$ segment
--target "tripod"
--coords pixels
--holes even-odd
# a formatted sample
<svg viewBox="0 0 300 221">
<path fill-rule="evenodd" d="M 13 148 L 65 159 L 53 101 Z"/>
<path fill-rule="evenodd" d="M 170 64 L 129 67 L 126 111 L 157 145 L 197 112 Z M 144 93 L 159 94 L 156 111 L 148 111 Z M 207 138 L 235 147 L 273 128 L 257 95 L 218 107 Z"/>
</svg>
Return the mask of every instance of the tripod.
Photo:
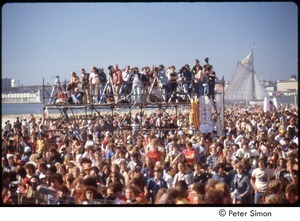
<svg viewBox="0 0 300 221">
<path fill-rule="evenodd" d="M 159 81 L 158 76 L 155 76 L 153 79 L 153 81 L 150 88 L 148 95 L 146 99 L 146 101 L 151 103 L 152 102 L 161 102 L 162 100 L 161 98 L 157 97 L 158 96 L 152 94 L 155 84 L 159 84 Z M 153 100 L 155 101 L 151 101 L 151 99 Z M 160 94 L 161 96 L 161 93 Z"/>
<path fill-rule="evenodd" d="M 54 95 L 56 87 L 57 88 L 61 88 L 59 76 L 56 76 L 55 82 L 53 86 L 52 85 L 52 89 L 48 103 L 49 104 L 54 103 L 55 101 Z"/>
<path fill-rule="evenodd" d="M 109 77 L 108 75 L 108 79 L 105 85 L 99 100 L 101 103 L 102 98 L 103 100 L 104 95 L 106 99 L 106 96 L 105 96 L 107 90 L 108 86 L 110 86 L 112 90 L 113 94 L 113 98 L 115 94 L 114 86 L 113 88 L 113 82 L 110 75 Z"/>
<path fill-rule="evenodd" d="M 182 95 L 189 99 L 190 101 L 191 99 L 191 98 L 187 90 L 183 85 L 182 78 L 182 77 L 181 75 L 177 81 L 177 86 L 176 88 L 171 95 L 168 101 L 169 102 L 174 98 L 176 98 L 181 97 L 182 99 Z M 179 90 L 177 94 L 177 89 Z M 176 95 L 179 94 L 179 96 Z"/>
</svg>

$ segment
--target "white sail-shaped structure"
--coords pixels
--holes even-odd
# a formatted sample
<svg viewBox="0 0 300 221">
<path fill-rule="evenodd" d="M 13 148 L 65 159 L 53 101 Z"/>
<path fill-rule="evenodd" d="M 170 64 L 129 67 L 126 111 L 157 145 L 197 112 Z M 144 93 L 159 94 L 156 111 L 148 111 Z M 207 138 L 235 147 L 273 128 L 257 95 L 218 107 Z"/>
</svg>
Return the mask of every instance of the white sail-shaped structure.
<svg viewBox="0 0 300 221">
<path fill-rule="evenodd" d="M 253 48 L 250 53 L 240 62 L 238 62 L 236 69 L 232 78 L 229 83 L 228 87 L 225 92 L 225 103 L 243 102 L 256 101 L 263 101 L 265 97 L 269 97 L 265 90 L 259 78 L 254 69 L 253 64 Z"/>
</svg>

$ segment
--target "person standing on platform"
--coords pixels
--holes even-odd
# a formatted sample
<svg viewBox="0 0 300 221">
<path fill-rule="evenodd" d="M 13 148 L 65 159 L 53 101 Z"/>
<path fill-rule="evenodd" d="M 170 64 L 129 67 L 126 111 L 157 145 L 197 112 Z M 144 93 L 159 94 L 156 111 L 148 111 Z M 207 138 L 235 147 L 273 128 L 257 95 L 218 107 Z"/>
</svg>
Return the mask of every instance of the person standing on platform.
<svg viewBox="0 0 300 221">
<path fill-rule="evenodd" d="M 127 98 L 130 93 L 131 93 L 132 85 L 131 79 L 132 79 L 133 74 L 130 69 L 130 66 L 128 65 L 126 65 L 125 69 L 122 73 L 123 82 L 122 93 L 124 94 L 124 98 L 127 100 L 128 100 Z"/>
<path fill-rule="evenodd" d="M 169 93 L 169 89 L 168 78 L 166 74 L 165 67 L 163 65 L 159 65 L 158 70 L 158 74 L 157 74 L 159 81 L 160 88 L 162 88 L 163 92 L 162 97 L 165 102 L 167 102 L 167 96 Z"/>
<path fill-rule="evenodd" d="M 170 68 L 170 72 L 168 77 L 169 81 L 169 90 L 170 88 L 169 95 L 167 97 L 167 103 L 171 97 L 171 102 L 175 102 L 176 100 L 177 95 L 176 92 L 178 83 L 177 85 L 177 79 L 178 77 L 176 72 L 175 71 L 175 66 L 171 66 Z"/>
<path fill-rule="evenodd" d="M 73 91 L 74 93 L 74 90 L 77 86 L 78 88 L 79 80 L 80 80 L 76 73 L 74 72 L 71 73 L 71 77 L 70 81 L 67 86 L 67 91 L 68 91 L 72 94 Z"/>
<path fill-rule="evenodd" d="M 82 83 L 82 89 L 84 93 L 83 102 L 83 103 L 88 104 L 91 102 L 90 95 L 90 84 L 89 80 L 90 74 L 85 72 L 87 71 L 83 68 L 81 69 L 82 77 L 81 79 Z"/>
<path fill-rule="evenodd" d="M 99 103 L 106 103 L 106 97 L 105 95 L 106 91 L 104 91 L 106 83 L 107 83 L 107 78 L 106 73 L 105 73 L 103 68 L 99 68 L 98 71 L 100 84 L 99 87 Z"/>
<path fill-rule="evenodd" d="M 139 98 L 141 103 L 140 95 L 141 97 L 141 90 L 142 86 L 141 75 L 139 72 L 139 70 L 136 66 L 134 69 L 133 67 L 133 74 L 132 89 L 133 97 L 132 102 L 134 102 L 138 100 Z"/>
<path fill-rule="evenodd" d="M 196 71 L 195 69 L 196 72 L 194 76 L 195 93 L 197 94 L 197 97 L 201 97 L 199 96 L 203 95 L 203 89 L 204 77 L 204 73 L 202 67 L 203 66 L 197 66 L 195 67 Z"/>
<path fill-rule="evenodd" d="M 209 99 L 210 97 L 213 101 L 215 97 L 214 94 L 215 83 L 216 75 L 215 71 L 213 71 L 213 66 L 211 65 L 209 65 L 207 71 L 207 75 L 208 89 L 208 93 Z"/>
<path fill-rule="evenodd" d="M 122 72 L 119 68 L 117 64 L 116 63 L 114 67 L 113 80 L 115 95 L 115 103 L 118 103 L 120 100 L 120 90 L 121 88 L 123 83 Z"/>
<path fill-rule="evenodd" d="M 98 71 L 96 67 L 94 66 L 93 66 L 91 71 L 89 79 L 91 88 L 91 94 L 93 102 L 94 103 L 98 103 L 98 95 L 100 82 L 98 74 Z"/>
</svg>

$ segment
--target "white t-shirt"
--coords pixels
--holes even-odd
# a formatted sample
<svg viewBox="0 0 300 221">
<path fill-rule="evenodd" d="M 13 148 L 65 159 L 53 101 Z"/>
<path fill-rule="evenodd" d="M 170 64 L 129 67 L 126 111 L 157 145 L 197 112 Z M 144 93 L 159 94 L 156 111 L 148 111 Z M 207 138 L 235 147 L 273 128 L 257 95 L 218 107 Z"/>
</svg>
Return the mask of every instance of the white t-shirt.
<svg viewBox="0 0 300 221">
<path fill-rule="evenodd" d="M 93 140 L 87 140 L 85 144 L 84 148 L 87 148 L 87 146 L 94 146 L 95 145 L 95 141 Z"/>
<path fill-rule="evenodd" d="M 255 178 L 255 185 L 258 189 L 258 190 L 262 191 L 266 191 L 270 182 L 271 178 L 275 177 L 273 171 L 269 168 L 268 167 L 263 170 L 262 170 L 259 168 L 254 169 L 251 176 L 254 178 Z"/>
<path fill-rule="evenodd" d="M 91 72 L 90 75 L 89 80 L 91 80 L 92 84 L 100 84 L 100 82 L 99 78 L 97 74 L 93 72 Z"/>
</svg>

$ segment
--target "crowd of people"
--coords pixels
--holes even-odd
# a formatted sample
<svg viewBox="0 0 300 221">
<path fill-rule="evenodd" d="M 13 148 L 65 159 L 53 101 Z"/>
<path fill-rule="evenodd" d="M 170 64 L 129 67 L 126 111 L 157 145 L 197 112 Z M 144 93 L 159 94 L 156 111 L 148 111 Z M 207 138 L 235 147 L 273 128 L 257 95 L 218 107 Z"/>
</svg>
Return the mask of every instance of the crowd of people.
<svg viewBox="0 0 300 221">
<path fill-rule="evenodd" d="M 32 114 L 29 119 L 17 118 L 14 122 L 6 121 L 2 133 L 2 202 L 6 205 L 27 205 L 31 204 L 46 205 L 93 205 L 97 204 L 126 205 L 136 204 L 143 205 L 176 204 L 293 204 L 298 201 L 298 108 L 292 105 L 280 105 L 275 112 L 264 112 L 259 105 L 249 108 L 234 105 L 226 106 L 223 136 L 215 131 L 205 134 L 189 129 L 189 111 L 175 114 L 164 112 L 138 113 L 132 114 L 110 113 L 89 115 L 88 118 L 76 115 L 67 119 L 56 119 L 45 122 L 42 118 L 38 119 Z M 123 121 L 122 129 L 119 127 Z"/>
<path fill-rule="evenodd" d="M 175 66 L 166 67 L 162 65 L 157 66 L 155 65 L 144 67 L 140 71 L 138 67 L 131 67 L 127 65 L 121 70 L 118 65 L 109 65 L 107 75 L 103 68 L 92 66 L 89 74 L 84 67 L 81 70 L 81 77 L 72 71 L 70 82 L 63 87 L 59 85 L 54 101 L 55 103 L 82 104 L 101 104 L 114 102 L 117 103 L 123 102 L 128 103 L 147 101 L 148 102 L 167 102 L 186 101 L 190 100 L 192 96 L 198 97 L 201 95 L 206 94 L 212 98 L 214 94 L 214 89 L 216 82 L 216 74 L 211 64 L 209 64 L 209 58 L 205 58 L 204 64 L 200 66 L 200 61 L 196 58 L 192 67 L 187 64 L 182 66 L 177 72 Z"/>
</svg>

